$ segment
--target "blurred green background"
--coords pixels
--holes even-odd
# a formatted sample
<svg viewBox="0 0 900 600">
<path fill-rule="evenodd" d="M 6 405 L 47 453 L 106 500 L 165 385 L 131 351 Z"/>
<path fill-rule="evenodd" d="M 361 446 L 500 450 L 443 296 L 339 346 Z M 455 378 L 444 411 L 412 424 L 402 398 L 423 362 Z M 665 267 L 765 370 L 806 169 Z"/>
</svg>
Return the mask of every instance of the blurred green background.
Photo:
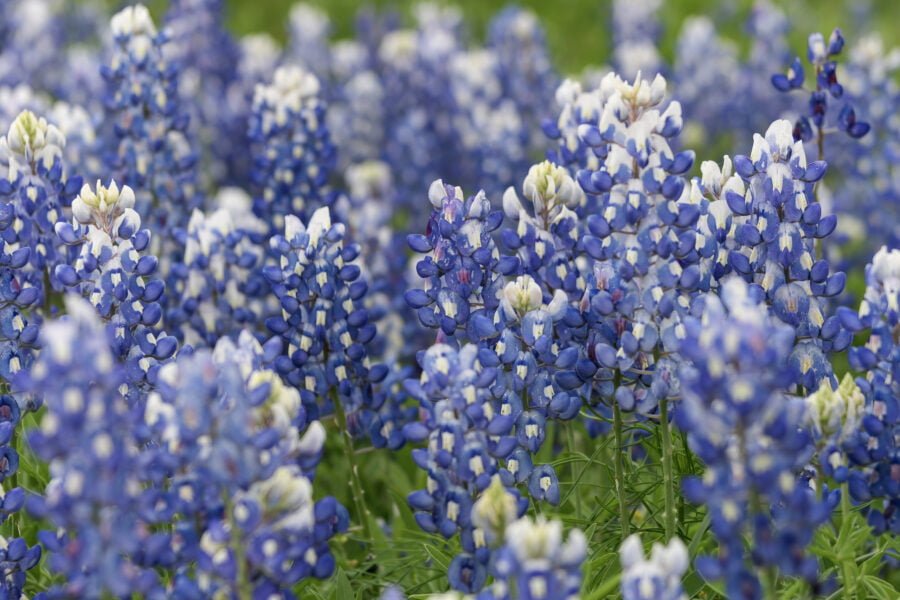
<svg viewBox="0 0 900 600">
<path fill-rule="evenodd" d="M 601 64 L 609 54 L 611 43 L 609 27 L 612 0 L 522 0 L 514 3 L 529 8 L 539 15 L 546 29 L 552 54 L 557 65 L 567 73 L 576 73 L 586 66 Z M 800 52 L 804 52 L 806 35 L 814 31 L 828 32 L 836 26 L 842 26 L 851 44 L 853 34 L 859 31 L 859 15 L 867 11 L 873 16 L 864 27 L 866 31 L 873 28 L 882 35 L 888 46 L 900 45 L 900 0 L 770 0 L 784 9 L 792 23 L 792 44 Z M 754 0 L 664 0 L 661 14 L 663 26 L 662 49 L 665 57 L 671 59 L 682 21 L 692 15 L 707 15 L 717 23 L 721 32 L 741 45 L 743 27 Z M 283 40 L 288 11 L 297 0 L 226 0 L 228 19 L 233 31 L 240 34 L 265 31 Z M 352 36 L 354 15 L 359 7 L 369 6 L 385 9 L 396 9 L 408 17 L 409 7 L 416 4 L 416 0 L 309 0 L 310 4 L 319 6 L 331 16 L 337 38 Z M 460 6 L 476 39 L 483 39 L 484 30 L 491 17 L 509 3 L 503 0 L 458 0 L 439 3 Z M 151 6 L 158 15 L 166 4 L 166 0 L 150 0 Z"/>
</svg>

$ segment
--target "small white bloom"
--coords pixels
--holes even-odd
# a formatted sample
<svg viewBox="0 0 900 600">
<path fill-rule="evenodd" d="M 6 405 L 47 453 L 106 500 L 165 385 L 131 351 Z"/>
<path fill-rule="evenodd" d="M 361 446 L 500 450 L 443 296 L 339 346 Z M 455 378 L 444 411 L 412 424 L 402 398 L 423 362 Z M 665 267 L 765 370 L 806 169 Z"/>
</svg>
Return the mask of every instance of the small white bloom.
<svg viewBox="0 0 900 600">
<path fill-rule="evenodd" d="M 501 292 L 501 305 L 507 315 L 512 318 L 521 317 L 527 313 L 542 307 L 542 292 L 537 283 L 528 275 L 517 276 L 514 281 L 507 283 Z"/>
<path fill-rule="evenodd" d="M 489 543 L 503 539 L 504 531 L 517 517 L 517 504 L 515 496 L 506 489 L 498 475 L 494 475 L 491 484 L 476 501 L 473 505 L 471 516 L 473 524 L 484 532 Z"/>
</svg>

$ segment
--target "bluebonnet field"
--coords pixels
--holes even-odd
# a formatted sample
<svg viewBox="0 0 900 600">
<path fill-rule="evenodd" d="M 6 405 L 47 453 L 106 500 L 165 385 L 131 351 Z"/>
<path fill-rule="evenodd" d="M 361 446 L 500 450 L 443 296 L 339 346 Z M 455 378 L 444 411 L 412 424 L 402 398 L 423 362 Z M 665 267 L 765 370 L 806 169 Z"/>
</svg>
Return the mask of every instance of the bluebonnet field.
<svg viewBox="0 0 900 600">
<path fill-rule="evenodd" d="M 360 11 L 353 39 L 333 40 L 328 14 L 303 3 L 291 9 L 284 47 L 263 33 L 236 38 L 226 30 L 221 0 L 173 0 L 156 21 L 141 4 L 108 13 L 101 4 L 55 0 L 1 0 L 0 5 L 0 386 L 0 599 L 39 598 L 357 598 L 671 600 L 686 598 L 897 598 L 900 593 L 900 428 L 900 50 L 873 35 L 807 31 L 807 47 L 791 47 L 785 14 L 762 0 L 750 12 L 740 41 L 728 39 L 704 16 L 685 20 L 671 61 L 659 50 L 658 0 L 615 1 L 612 5 L 610 62 L 569 80 L 554 68 L 538 18 L 516 7 L 498 11 L 481 43 L 468 34 L 463 14 L 450 6 L 420 4 L 407 20 L 387 11 Z"/>
</svg>

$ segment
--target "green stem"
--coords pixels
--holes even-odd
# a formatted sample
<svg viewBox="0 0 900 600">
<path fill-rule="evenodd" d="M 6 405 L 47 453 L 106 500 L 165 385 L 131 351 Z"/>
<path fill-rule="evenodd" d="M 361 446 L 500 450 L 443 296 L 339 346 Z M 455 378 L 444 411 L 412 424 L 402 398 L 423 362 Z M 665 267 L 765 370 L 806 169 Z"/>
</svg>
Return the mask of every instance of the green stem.
<svg viewBox="0 0 900 600">
<path fill-rule="evenodd" d="M 358 466 L 356 460 L 353 439 L 347 427 L 346 413 L 336 392 L 333 396 L 333 401 L 339 427 L 343 436 L 350 467 L 350 479 L 351 491 L 358 515 L 361 521 L 366 540 L 370 541 L 374 539 L 370 528 L 371 514 L 365 502 L 364 488 L 361 483 Z"/>
<path fill-rule="evenodd" d="M 852 574 L 855 561 L 854 556 L 847 556 L 844 550 L 847 539 L 851 532 L 851 507 L 848 484 L 846 482 L 841 485 L 841 525 L 836 546 L 840 554 L 841 569 L 843 582 L 843 598 L 857 598 L 858 596 Z"/>
<path fill-rule="evenodd" d="M 620 407 L 614 400 L 613 407 L 614 416 L 615 456 L 614 462 L 615 484 L 619 506 L 622 536 L 623 540 L 628 537 L 630 521 L 625 497 L 624 466 L 623 424 Z"/>
<path fill-rule="evenodd" d="M 601 600 L 611 597 L 618 590 L 621 580 L 622 574 L 618 573 L 613 577 L 605 581 L 602 585 L 595 589 L 586 596 L 585 600 Z"/>
<path fill-rule="evenodd" d="M 575 437 L 572 423 L 567 423 L 567 440 L 569 448 L 570 458 L 570 467 L 573 489 L 576 484 L 579 477 L 575 464 L 574 458 L 576 451 Z M 576 488 L 571 491 L 574 498 L 576 517 L 580 520 L 583 515 L 581 499 Z"/>
<path fill-rule="evenodd" d="M 662 436 L 662 460 L 665 494 L 665 532 L 667 541 L 675 536 L 676 520 L 676 513 L 673 468 L 673 455 L 674 451 L 671 438 L 670 426 L 668 416 L 668 399 L 663 398 L 659 403 L 661 432 Z"/>
</svg>

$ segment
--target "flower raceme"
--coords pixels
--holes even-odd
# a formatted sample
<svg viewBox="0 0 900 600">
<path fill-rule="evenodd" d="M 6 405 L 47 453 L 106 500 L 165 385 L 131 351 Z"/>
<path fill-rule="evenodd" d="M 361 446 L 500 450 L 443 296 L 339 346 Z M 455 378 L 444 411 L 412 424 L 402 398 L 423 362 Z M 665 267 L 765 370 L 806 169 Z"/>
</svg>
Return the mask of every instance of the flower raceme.
<svg viewBox="0 0 900 600">
<path fill-rule="evenodd" d="M 524 600 L 610 596 L 683 599 L 707 584 L 735 598 L 881 593 L 890 583 L 889 533 L 898 533 L 897 422 L 900 273 L 896 229 L 897 52 L 869 37 L 846 49 L 841 33 L 809 36 L 806 62 L 795 60 L 785 74 L 788 20 L 762 1 L 750 13 L 748 59 L 704 17 L 685 21 L 671 66 L 659 50 L 662 2 L 613 3 L 612 68 L 589 69 L 579 80 L 563 80 L 552 65 L 540 21 L 527 10 L 507 8 L 489 25 L 485 44 L 476 43 L 457 8 L 423 4 L 405 29 L 391 15 L 361 12 L 355 37 L 338 41 L 327 13 L 303 4 L 292 10 L 285 48 L 265 34 L 236 39 L 225 28 L 221 0 L 174 0 L 158 26 L 141 4 L 107 17 L 98 9 L 49 0 L 0 4 L 0 189 L 0 597 L 286 598 L 372 592 L 392 579 L 419 595 L 454 588 L 445 598 Z M 867 261 L 864 301 L 856 309 L 852 269 Z M 693 150 L 748 145 L 716 164 Z"/>
</svg>

